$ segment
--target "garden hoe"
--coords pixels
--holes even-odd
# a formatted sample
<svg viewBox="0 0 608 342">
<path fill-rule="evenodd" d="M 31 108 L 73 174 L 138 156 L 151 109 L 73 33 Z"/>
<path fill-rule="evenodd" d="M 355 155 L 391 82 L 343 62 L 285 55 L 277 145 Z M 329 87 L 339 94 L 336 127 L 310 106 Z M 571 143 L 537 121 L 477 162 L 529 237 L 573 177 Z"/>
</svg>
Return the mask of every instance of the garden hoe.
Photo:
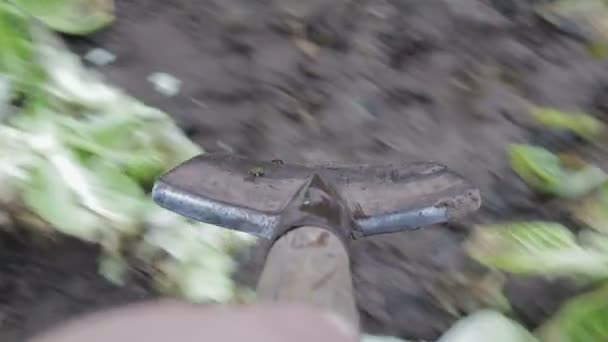
<svg viewBox="0 0 608 342">
<path fill-rule="evenodd" d="M 153 193 L 154 200 L 163 207 L 192 219 L 251 234 L 270 240 L 272 244 L 258 284 L 258 298 L 263 301 L 301 302 L 318 306 L 340 315 L 358 328 L 359 320 L 354 298 L 349 256 L 351 240 L 375 235 L 413 230 L 429 225 L 455 220 L 478 209 L 481 203 L 479 192 L 459 176 L 441 165 L 433 163 L 374 165 L 291 165 L 278 160 L 270 161 L 258 161 L 227 154 L 207 154 L 193 158 L 163 176 L 156 182 Z"/>
</svg>

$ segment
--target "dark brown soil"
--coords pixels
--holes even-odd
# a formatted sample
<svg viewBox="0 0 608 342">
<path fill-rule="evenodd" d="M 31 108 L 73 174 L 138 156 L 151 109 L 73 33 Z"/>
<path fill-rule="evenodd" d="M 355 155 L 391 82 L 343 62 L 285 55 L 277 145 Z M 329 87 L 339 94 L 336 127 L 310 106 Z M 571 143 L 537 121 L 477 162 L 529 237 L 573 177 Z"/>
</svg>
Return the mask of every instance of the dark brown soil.
<svg viewBox="0 0 608 342">
<path fill-rule="evenodd" d="M 557 214 L 548 210 L 510 173 L 504 151 L 509 142 L 531 142 L 557 149 L 573 147 L 576 141 L 570 136 L 534 129 L 527 117 L 528 104 L 585 110 L 607 118 L 604 96 L 608 87 L 608 63 L 590 57 L 584 46 L 552 30 L 534 17 L 532 6 L 543 1 L 523 0 L 175 0 L 117 0 L 119 20 L 109 29 L 86 39 L 70 39 L 74 50 L 81 54 L 93 47 L 102 47 L 118 55 L 117 62 L 100 69 L 108 79 L 137 97 L 172 114 L 188 134 L 210 151 L 224 150 L 250 156 L 293 161 L 437 161 L 457 170 L 480 188 L 485 203 L 480 214 L 458 227 L 439 227 L 362 242 L 355 247 L 353 258 L 356 290 L 367 331 L 432 340 L 454 320 L 428 292 L 445 275 L 474 268 L 459 248 L 470 222 L 523 218 L 556 218 Z M 33 247 L 13 247 L 0 253 L 0 341 L 17 341 L 23 336 L 78 313 L 148 296 L 145 291 L 134 285 L 119 289 L 106 284 L 95 275 L 95 251 L 73 243 L 40 253 Z M 574 288 L 560 284 L 518 279 L 509 283 L 508 292 L 517 316 L 531 326 L 539 324 Z M 155 92 L 146 79 L 150 72 L 168 72 L 184 82 L 180 95 L 169 98 Z M 457 291 L 475 291 L 467 286 Z"/>
</svg>

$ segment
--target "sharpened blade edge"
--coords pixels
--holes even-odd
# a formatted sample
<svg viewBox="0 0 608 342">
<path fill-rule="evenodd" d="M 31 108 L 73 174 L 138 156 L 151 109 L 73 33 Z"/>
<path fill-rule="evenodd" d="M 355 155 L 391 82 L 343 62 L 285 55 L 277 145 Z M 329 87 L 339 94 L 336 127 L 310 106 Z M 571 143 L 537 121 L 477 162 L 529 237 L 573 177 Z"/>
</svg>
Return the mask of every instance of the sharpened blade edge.
<svg viewBox="0 0 608 342">
<path fill-rule="evenodd" d="M 152 197 L 155 202 L 162 207 L 176 213 L 194 220 L 219 226 L 225 228 L 235 230 L 252 234 L 262 238 L 271 239 L 274 228 L 278 222 L 278 217 L 276 216 L 259 213 L 252 210 L 210 200 L 199 195 L 193 196 L 186 192 L 164 182 L 160 180 L 155 183 L 152 192 Z"/>
<path fill-rule="evenodd" d="M 422 209 L 405 212 L 389 214 L 357 220 L 359 228 L 357 233 L 364 237 L 372 235 L 394 233 L 403 231 L 416 230 L 429 225 L 447 222 L 449 217 L 448 210 L 444 207 L 437 207 L 433 206 Z"/>
</svg>

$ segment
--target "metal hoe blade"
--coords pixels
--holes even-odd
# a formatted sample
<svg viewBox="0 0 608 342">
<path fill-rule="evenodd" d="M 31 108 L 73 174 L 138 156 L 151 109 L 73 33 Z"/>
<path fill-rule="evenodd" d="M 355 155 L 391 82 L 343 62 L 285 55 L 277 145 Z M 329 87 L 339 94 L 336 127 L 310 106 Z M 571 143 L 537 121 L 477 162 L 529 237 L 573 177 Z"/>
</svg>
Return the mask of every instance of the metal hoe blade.
<svg viewBox="0 0 608 342">
<path fill-rule="evenodd" d="M 279 161 L 258 161 L 227 154 L 210 154 L 196 157 L 171 171 L 158 180 L 153 191 L 153 198 L 161 206 L 189 218 L 249 233 L 266 238 L 271 238 L 279 223 L 282 213 L 298 191 L 313 175 L 317 175 L 337 191 L 351 211 L 357 227 L 353 227 L 353 234 L 358 237 L 416 229 L 429 225 L 453 220 L 478 209 L 481 203 L 479 192 L 461 177 L 443 166 L 435 163 L 427 163 L 376 165 L 301 165 L 285 164 Z"/>
</svg>

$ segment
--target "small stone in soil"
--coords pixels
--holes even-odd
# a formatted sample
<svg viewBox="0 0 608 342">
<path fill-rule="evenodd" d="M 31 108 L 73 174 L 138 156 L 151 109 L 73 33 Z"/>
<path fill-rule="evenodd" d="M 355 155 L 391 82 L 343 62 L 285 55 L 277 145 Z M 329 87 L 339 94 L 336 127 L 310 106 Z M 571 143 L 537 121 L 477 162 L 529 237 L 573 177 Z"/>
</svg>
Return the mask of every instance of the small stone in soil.
<svg viewBox="0 0 608 342">
<path fill-rule="evenodd" d="M 265 172 L 264 168 L 262 167 L 254 167 L 250 169 L 249 168 L 248 173 L 249 175 L 255 177 L 260 177 L 264 176 Z"/>
<path fill-rule="evenodd" d="M 181 82 L 182 81 L 167 73 L 155 72 L 148 77 L 148 81 L 153 84 L 155 90 L 165 96 L 170 97 L 177 95 L 180 91 L 181 87 Z"/>
<path fill-rule="evenodd" d="M 97 66 L 104 66 L 108 65 L 112 63 L 116 60 L 116 55 L 102 48 L 94 48 L 87 52 L 83 59 Z"/>
</svg>

